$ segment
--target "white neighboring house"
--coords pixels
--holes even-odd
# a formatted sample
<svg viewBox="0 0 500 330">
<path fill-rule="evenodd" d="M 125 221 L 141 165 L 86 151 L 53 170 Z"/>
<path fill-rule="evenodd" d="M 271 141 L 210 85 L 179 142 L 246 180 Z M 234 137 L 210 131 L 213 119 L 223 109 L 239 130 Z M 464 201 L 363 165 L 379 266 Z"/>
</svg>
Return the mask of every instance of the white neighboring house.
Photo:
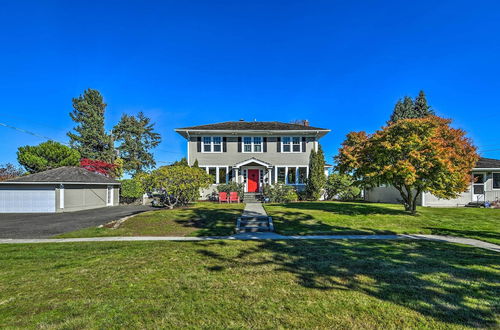
<svg viewBox="0 0 500 330">
<path fill-rule="evenodd" d="M 462 206 L 473 203 L 478 203 L 491 202 L 500 200 L 500 160 L 487 158 L 480 158 L 476 166 L 472 169 L 471 182 L 469 189 L 458 197 L 453 199 L 441 199 L 427 192 L 421 194 L 417 202 L 418 206 L 444 207 Z M 370 202 L 393 203 L 401 203 L 401 197 L 398 191 L 393 186 L 382 186 L 364 190 L 364 199 Z"/>
<path fill-rule="evenodd" d="M 259 122 L 233 121 L 197 126 L 179 128 L 174 130 L 187 140 L 187 160 L 190 166 L 197 160 L 201 168 L 214 177 L 214 181 L 210 189 L 202 192 L 202 198 L 207 198 L 215 189 L 217 185 L 227 183 L 231 181 L 244 184 L 246 193 L 258 193 L 262 191 L 263 185 L 268 184 L 282 183 L 294 186 L 298 190 L 302 190 L 309 175 L 309 158 L 311 150 L 318 150 L 318 140 L 331 131 L 323 128 L 313 127 L 306 121 L 302 124 L 296 124 L 277 122 Z M 331 165 L 326 165 L 325 170 L 326 175 Z"/>
</svg>

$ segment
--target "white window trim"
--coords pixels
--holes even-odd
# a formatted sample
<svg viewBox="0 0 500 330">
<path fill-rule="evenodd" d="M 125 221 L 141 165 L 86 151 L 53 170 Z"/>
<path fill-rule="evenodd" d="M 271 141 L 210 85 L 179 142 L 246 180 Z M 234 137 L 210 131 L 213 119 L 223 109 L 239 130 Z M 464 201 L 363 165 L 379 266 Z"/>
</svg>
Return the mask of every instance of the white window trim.
<svg viewBox="0 0 500 330">
<path fill-rule="evenodd" d="M 500 190 L 500 187 L 496 188 L 494 186 L 494 174 L 499 174 L 500 176 L 500 172 L 492 172 L 492 178 L 491 176 L 492 182 L 492 186 L 491 184 L 492 190 Z"/>
<path fill-rule="evenodd" d="M 221 153 L 223 152 L 223 148 L 224 140 L 222 136 L 202 136 L 201 139 L 201 152 L 204 153 Z M 221 143 L 220 144 L 221 148 L 220 151 L 214 151 L 214 137 L 218 137 L 221 139 Z M 210 138 L 210 151 L 205 151 L 205 143 L 204 139 L 206 138 Z"/>
<path fill-rule="evenodd" d="M 220 183 L 219 167 L 220 168 L 225 168 L 226 170 L 226 176 L 225 181 L 228 182 L 229 182 L 229 167 L 231 166 L 212 165 L 201 165 L 198 167 L 205 168 L 206 173 L 209 174 L 209 168 L 216 168 L 216 182 L 212 184 L 226 184 L 224 183 Z"/>
<path fill-rule="evenodd" d="M 306 178 L 310 177 L 309 176 L 309 166 L 305 165 L 276 165 L 274 170 L 275 172 L 275 177 L 274 184 L 278 184 L 278 167 L 281 168 L 285 168 L 285 184 L 288 185 L 299 186 L 303 186 L 306 184 L 304 183 L 298 183 L 299 181 L 299 168 L 301 167 L 305 167 L 306 169 Z M 295 168 L 295 182 L 293 183 L 289 183 L 288 180 L 288 169 L 291 168 Z"/>
<path fill-rule="evenodd" d="M 303 152 L 302 147 L 302 137 L 298 136 L 284 136 L 282 137 L 281 138 L 281 152 L 286 153 L 299 153 Z M 290 151 L 284 151 L 284 141 L 283 143 L 284 138 L 290 138 Z M 293 138 L 299 138 L 299 151 L 293 151 L 293 147 L 294 143 L 293 142 Z"/>
<path fill-rule="evenodd" d="M 113 186 L 107 186 L 106 197 L 107 199 L 106 204 L 107 206 L 111 206 L 113 205 L 114 197 L 114 191 Z M 109 197 L 109 201 L 108 199 Z"/>
<path fill-rule="evenodd" d="M 263 150 L 264 138 L 260 136 L 243 136 L 241 142 L 241 149 L 242 153 L 263 153 Z M 255 151 L 255 145 L 254 138 L 257 137 L 261 139 L 261 144 L 260 142 L 261 150 L 262 151 Z M 251 145 L 250 143 L 251 149 L 251 151 L 245 151 L 245 146 L 244 139 L 246 138 L 250 138 L 251 140 Z"/>
</svg>

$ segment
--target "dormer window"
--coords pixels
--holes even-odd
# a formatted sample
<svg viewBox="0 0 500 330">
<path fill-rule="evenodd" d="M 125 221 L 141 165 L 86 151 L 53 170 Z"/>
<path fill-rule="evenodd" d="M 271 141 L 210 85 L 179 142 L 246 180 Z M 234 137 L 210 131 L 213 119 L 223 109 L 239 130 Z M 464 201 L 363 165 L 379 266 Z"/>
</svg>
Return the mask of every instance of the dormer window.
<svg viewBox="0 0 500 330">
<path fill-rule="evenodd" d="M 212 136 L 214 137 L 208 136 L 206 136 L 202 138 L 202 151 L 205 153 L 215 152 L 217 153 L 222 152 L 222 138 L 218 136 Z"/>
</svg>

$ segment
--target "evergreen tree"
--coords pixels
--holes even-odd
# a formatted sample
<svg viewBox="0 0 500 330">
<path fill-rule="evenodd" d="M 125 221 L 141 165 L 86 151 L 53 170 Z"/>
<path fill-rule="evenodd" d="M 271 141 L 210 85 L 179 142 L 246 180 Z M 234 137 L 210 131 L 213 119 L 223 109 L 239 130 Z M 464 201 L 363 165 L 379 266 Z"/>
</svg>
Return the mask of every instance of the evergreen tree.
<svg viewBox="0 0 500 330">
<path fill-rule="evenodd" d="M 83 158 L 96 159 L 108 162 L 113 162 L 115 158 L 114 148 L 113 144 L 112 137 L 106 133 L 104 126 L 104 117 L 106 105 L 103 101 L 103 98 L 99 91 L 91 89 L 86 89 L 83 94 L 72 100 L 74 109 L 70 114 L 71 119 L 77 123 L 72 132 L 67 133 L 70 139 L 70 144 L 74 149 L 78 150 Z"/>
<path fill-rule="evenodd" d="M 401 119 L 405 119 L 422 118 L 426 117 L 430 115 L 434 115 L 434 111 L 428 106 L 426 98 L 424 92 L 420 91 L 418 95 L 414 102 L 411 97 L 405 96 L 403 100 L 398 100 L 395 106 L 392 114 L 388 123 L 389 124 L 394 123 Z"/>
<path fill-rule="evenodd" d="M 27 146 L 19 147 L 17 154 L 18 161 L 25 169 L 27 171 L 32 174 L 64 166 L 79 166 L 80 156 L 78 151 L 55 141 L 48 141 L 35 146 Z"/>
<path fill-rule="evenodd" d="M 199 168 L 199 163 L 197 159 L 195 159 L 195 162 L 194 162 L 192 167 Z"/>
<path fill-rule="evenodd" d="M 184 157 L 179 160 L 172 163 L 171 166 L 189 166 L 186 158 Z"/>
<path fill-rule="evenodd" d="M 318 145 L 318 151 L 311 150 L 309 165 L 309 176 L 307 180 L 306 188 L 305 188 L 307 199 L 312 200 L 317 200 L 321 197 L 322 191 L 325 186 L 326 182 L 326 177 L 324 173 L 325 162 L 324 155 L 321 145 Z"/>
<path fill-rule="evenodd" d="M 140 111 L 137 116 L 122 115 L 120 122 L 113 128 L 113 135 L 115 139 L 119 144 L 117 148 L 120 156 L 124 161 L 124 170 L 134 176 L 151 168 L 156 165 L 153 154 L 151 150 L 160 144 L 161 140 L 160 134 L 154 132 L 154 124 L 151 123 L 151 119 L 147 117 Z"/>
</svg>

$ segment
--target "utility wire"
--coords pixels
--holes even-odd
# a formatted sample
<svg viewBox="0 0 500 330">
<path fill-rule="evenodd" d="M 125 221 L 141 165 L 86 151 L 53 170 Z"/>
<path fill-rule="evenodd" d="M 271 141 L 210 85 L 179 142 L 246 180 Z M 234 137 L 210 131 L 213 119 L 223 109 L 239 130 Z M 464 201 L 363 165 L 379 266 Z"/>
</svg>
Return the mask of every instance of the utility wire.
<svg viewBox="0 0 500 330">
<path fill-rule="evenodd" d="M 56 140 L 46 136 L 41 135 L 37 133 L 20 128 L 2 123 L 0 123 L 0 126 L 7 127 L 5 128 L 10 128 L 17 131 L 31 135 L 37 137 L 48 140 L 56 141 Z M 65 142 L 57 141 L 59 142 L 66 145 L 70 145 L 69 144 Z"/>
</svg>

